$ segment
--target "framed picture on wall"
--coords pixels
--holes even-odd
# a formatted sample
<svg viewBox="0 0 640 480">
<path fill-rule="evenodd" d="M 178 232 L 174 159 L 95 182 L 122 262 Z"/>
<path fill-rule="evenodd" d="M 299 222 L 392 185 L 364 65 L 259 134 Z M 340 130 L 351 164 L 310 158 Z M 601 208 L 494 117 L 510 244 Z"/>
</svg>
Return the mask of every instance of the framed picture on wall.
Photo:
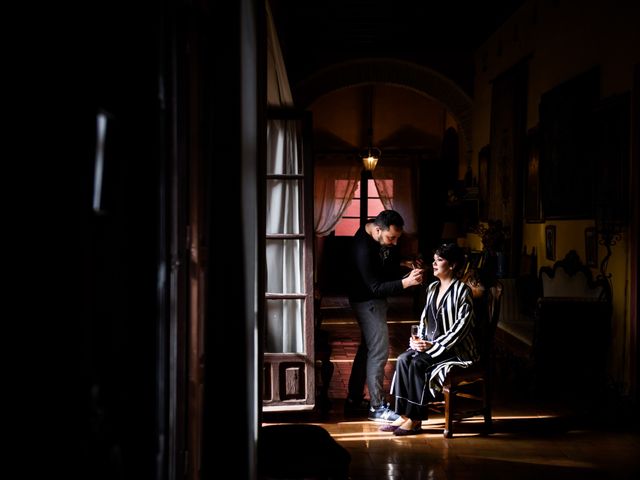
<svg viewBox="0 0 640 480">
<path fill-rule="evenodd" d="M 490 145 L 485 145 L 480 151 L 478 155 L 478 180 L 479 202 L 479 217 L 483 222 L 488 220 L 489 188 L 488 173 L 490 157 Z"/>
<path fill-rule="evenodd" d="M 597 234 L 595 227 L 589 227 L 585 229 L 585 262 L 588 267 L 597 268 L 598 265 Z"/>
<path fill-rule="evenodd" d="M 539 162 L 540 158 L 539 129 L 535 127 L 529 130 L 526 140 L 525 170 L 526 174 L 525 180 L 524 199 L 524 216 L 527 223 L 539 223 L 543 221 L 542 212 L 542 203 L 540 189 Z"/>
<path fill-rule="evenodd" d="M 556 260 L 556 225 L 547 225 L 545 228 L 545 245 L 546 259 L 551 260 Z"/>
<path fill-rule="evenodd" d="M 540 153 L 540 175 L 541 195 L 544 217 L 548 219 L 566 219 L 591 218 L 594 214 L 594 186 L 598 183 L 593 172 L 597 156 L 594 140 L 599 138 L 600 134 L 596 129 L 595 110 L 599 100 L 600 84 L 600 67 L 595 67 L 555 87 L 542 95 L 539 103 Z"/>
</svg>

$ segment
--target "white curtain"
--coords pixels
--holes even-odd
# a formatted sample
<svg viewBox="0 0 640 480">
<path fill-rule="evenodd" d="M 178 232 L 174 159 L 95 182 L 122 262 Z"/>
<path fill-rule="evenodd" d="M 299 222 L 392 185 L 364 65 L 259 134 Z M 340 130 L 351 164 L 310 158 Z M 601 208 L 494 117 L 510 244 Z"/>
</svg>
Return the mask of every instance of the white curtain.
<svg viewBox="0 0 640 480">
<path fill-rule="evenodd" d="M 393 186 L 395 182 L 392 181 L 390 182 L 391 179 L 383 178 L 377 178 L 373 177 L 374 181 L 378 195 L 380 198 L 381 202 L 386 210 L 394 210 L 393 193 Z"/>
<path fill-rule="evenodd" d="M 360 179 L 361 165 L 351 159 L 338 155 L 316 161 L 314 173 L 314 227 L 315 235 L 320 237 L 329 235 L 334 229 L 336 225 L 341 218 L 345 210 L 352 200 Z"/>
<path fill-rule="evenodd" d="M 266 243 L 267 280 L 266 289 L 268 293 L 304 293 L 303 239 L 268 239 Z M 290 178 L 267 179 L 266 234 L 299 234 L 303 232 L 302 213 L 301 183 L 299 179 Z M 279 300 L 267 300 L 266 352 L 304 352 L 303 333 L 304 305 L 302 300 Z M 302 141 L 300 135 L 299 120 L 269 120 L 267 124 L 267 174 L 293 174 L 302 173 Z"/>
<path fill-rule="evenodd" d="M 304 293 L 303 274 L 303 241 L 296 239 L 268 239 L 266 243 L 266 265 L 267 271 L 266 292 L 271 293 Z M 304 303 L 300 300 L 277 300 L 267 300 L 266 335 L 266 353 L 304 352 L 303 330 L 304 312 Z M 301 221 L 302 193 L 300 180 L 279 178 L 267 180 L 266 191 L 267 201 L 266 216 L 266 234 L 302 233 Z M 295 120 L 268 120 L 267 125 L 267 174 L 291 174 L 302 173 L 302 140 L 300 135 L 299 122 Z M 294 106 L 286 70 L 268 1 L 266 1 L 267 29 L 267 102 L 268 106 L 285 107 Z"/>
<path fill-rule="evenodd" d="M 267 103 L 271 106 L 293 106 L 293 99 L 288 80 L 286 69 L 281 51 L 268 0 L 266 1 L 267 31 Z"/>
<path fill-rule="evenodd" d="M 405 222 L 404 228 L 404 232 L 408 234 L 416 233 L 416 212 L 417 203 L 415 199 L 416 194 L 414 186 L 414 176 L 411 168 L 406 166 L 395 166 L 391 165 L 379 166 L 372 173 L 378 193 L 385 209 L 392 209 L 398 211 L 402 216 Z M 392 191 L 389 190 L 389 183 L 382 180 L 392 180 Z"/>
</svg>

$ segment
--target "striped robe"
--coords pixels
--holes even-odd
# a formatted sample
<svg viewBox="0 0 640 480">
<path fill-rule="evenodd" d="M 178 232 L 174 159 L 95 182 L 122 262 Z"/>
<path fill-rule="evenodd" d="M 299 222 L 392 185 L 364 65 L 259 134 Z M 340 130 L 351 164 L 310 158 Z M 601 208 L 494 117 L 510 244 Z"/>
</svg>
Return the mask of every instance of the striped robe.
<svg viewBox="0 0 640 480">
<path fill-rule="evenodd" d="M 472 292 L 470 287 L 458 279 L 454 279 L 445 296 L 441 301 L 444 333 L 434 339 L 432 347 L 426 351 L 437 363 L 439 357 L 446 358 L 453 353 L 456 358 L 438 364 L 432 369 L 429 385 L 430 393 L 435 396 L 437 392 L 441 392 L 445 377 L 453 366 L 467 367 L 478 360 L 479 356 L 473 333 L 475 318 L 473 308 Z M 427 320 L 427 310 L 438 290 L 439 279 L 428 286 L 426 303 L 420 319 L 420 334 L 422 338 L 426 338 Z"/>
</svg>

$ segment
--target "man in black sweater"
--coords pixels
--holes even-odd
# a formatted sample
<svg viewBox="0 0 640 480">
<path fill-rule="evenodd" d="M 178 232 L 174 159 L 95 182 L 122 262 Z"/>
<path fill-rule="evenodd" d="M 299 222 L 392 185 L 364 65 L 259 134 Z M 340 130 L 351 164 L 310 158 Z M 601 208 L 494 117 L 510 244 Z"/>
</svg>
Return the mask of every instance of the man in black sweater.
<svg viewBox="0 0 640 480">
<path fill-rule="evenodd" d="M 369 419 L 375 421 L 393 421 L 398 418 L 397 414 L 390 410 L 383 391 L 384 370 L 388 357 L 389 342 L 387 320 L 388 296 L 400 293 L 406 288 L 421 284 L 423 272 L 422 268 L 413 268 L 403 279 L 397 248 L 397 242 L 403 231 L 404 221 L 400 214 L 393 210 L 384 210 L 372 221 L 359 228 L 354 236 L 349 288 L 349 300 L 361 330 L 361 341 L 354 360 L 349 381 L 348 396 L 345 405 L 345 412 L 350 413 L 356 410 L 363 401 L 364 384 L 366 380 L 369 391 Z"/>
</svg>

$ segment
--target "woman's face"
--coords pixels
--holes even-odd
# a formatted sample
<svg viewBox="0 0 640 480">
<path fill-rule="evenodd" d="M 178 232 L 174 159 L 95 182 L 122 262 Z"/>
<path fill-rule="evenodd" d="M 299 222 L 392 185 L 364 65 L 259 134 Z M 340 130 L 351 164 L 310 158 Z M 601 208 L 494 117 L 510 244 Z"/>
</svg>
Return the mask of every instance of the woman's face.
<svg viewBox="0 0 640 480">
<path fill-rule="evenodd" d="M 441 280 L 450 278 L 453 274 L 453 271 L 447 260 L 443 258 L 436 254 L 434 254 L 433 267 L 433 275 Z"/>
</svg>

